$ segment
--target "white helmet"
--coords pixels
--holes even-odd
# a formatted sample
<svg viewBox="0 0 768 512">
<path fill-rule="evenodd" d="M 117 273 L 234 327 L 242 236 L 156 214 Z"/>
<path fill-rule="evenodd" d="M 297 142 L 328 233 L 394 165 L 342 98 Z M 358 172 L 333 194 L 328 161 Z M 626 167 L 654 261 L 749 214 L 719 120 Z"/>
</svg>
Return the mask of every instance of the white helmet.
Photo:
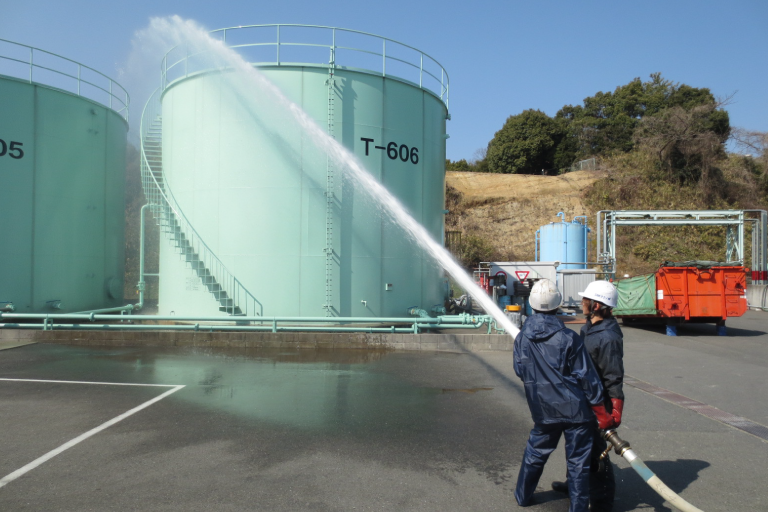
<svg viewBox="0 0 768 512">
<path fill-rule="evenodd" d="M 618 294 L 614 285 L 608 281 L 602 280 L 590 282 L 584 292 L 577 292 L 580 296 L 600 302 L 611 308 L 615 308 L 618 300 Z"/>
<path fill-rule="evenodd" d="M 529 302 L 532 309 L 539 311 L 552 311 L 557 309 L 560 305 L 562 301 L 562 296 L 553 282 L 548 279 L 539 279 L 533 286 L 530 293 Z"/>
</svg>

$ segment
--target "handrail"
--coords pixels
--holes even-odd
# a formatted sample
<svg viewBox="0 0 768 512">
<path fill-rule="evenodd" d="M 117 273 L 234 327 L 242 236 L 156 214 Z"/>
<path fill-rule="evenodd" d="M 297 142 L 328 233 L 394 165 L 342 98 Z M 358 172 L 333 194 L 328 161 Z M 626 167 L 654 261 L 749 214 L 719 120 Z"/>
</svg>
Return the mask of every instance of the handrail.
<svg viewBox="0 0 768 512">
<path fill-rule="evenodd" d="M 29 66 L 29 71 L 26 77 L 17 76 L 13 78 L 19 78 L 29 82 L 30 84 L 35 83 L 63 90 L 90 99 L 110 108 L 128 121 L 130 100 L 127 90 L 118 83 L 106 75 L 90 67 L 73 60 L 45 50 L 0 38 L 0 42 L 15 45 L 29 50 L 29 60 L 24 60 L 0 54 L 0 60 L 15 62 Z M 77 65 L 77 75 L 73 75 L 59 69 L 36 64 L 34 58 L 36 52 L 51 56 L 57 59 Z M 77 86 L 75 91 L 61 88 L 60 84 L 55 84 L 51 81 L 36 81 L 34 74 L 35 69 L 48 71 L 64 77 L 76 80 Z M 86 84 L 107 94 L 109 98 L 108 102 L 82 94 L 81 84 Z M 81 76 L 84 69 L 93 72 L 108 81 L 108 89 L 100 85 L 87 80 Z M 114 90 L 115 85 L 120 91 Z M 121 93 L 119 97 L 116 93 Z"/>
<path fill-rule="evenodd" d="M 146 139 L 153 122 L 160 117 L 160 109 L 159 94 L 162 90 L 158 88 L 153 92 L 143 110 L 140 124 L 142 185 L 148 202 L 158 223 L 161 222 L 162 215 L 173 214 L 180 230 L 204 266 L 233 301 L 232 313 L 237 306 L 243 315 L 263 316 L 263 306 L 227 268 L 224 264 L 208 246 L 184 214 L 169 187 L 161 186 L 157 181 L 156 174 L 147 156 Z M 164 170 L 160 169 L 156 172 L 162 176 L 165 184 Z"/>
<path fill-rule="evenodd" d="M 404 77 L 387 72 L 387 62 L 392 61 L 401 63 L 418 71 L 418 86 L 435 94 L 449 107 L 449 77 L 447 71 L 436 59 L 412 46 L 378 35 L 360 31 L 329 26 L 294 24 L 263 24 L 223 28 L 211 31 L 212 35 L 222 34 L 222 42 L 227 43 L 227 33 L 243 29 L 264 28 L 276 28 L 276 36 L 274 41 L 246 43 L 227 45 L 231 48 L 243 48 L 263 46 L 272 46 L 276 48 L 275 61 L 250 63 L 257 66 L 274 65 L 279 66 L 305 64 L 313 60 L 295 61 L 286 61 L 280 58 L 280 47 L 329 48 L 332 57 L 330 64 L 336 67 L 344 67 L 343 59 L 339 59 L 338 50 L 346 50 L 381 57 L 381 69 L 364 69 L 385 77 L 391 77 L 411 82 Z M 161 70 L 161 86 L 163 90 L 176 80 L 198 71 L 206 70 L 210 66 L 203 66 L 199 69 L 190 69 L 190 59 L 204 52 L 189 54 L 187 48 L 180 45 L 170 49 L 162 59 Z M 293 42 L 284 40 L 285 35 L 280 33 L 280 27 L 319 29 L 331 31 L 332 44 Z M 365 36 L 381 41 L 381 52 L 341 45 L 337 45 L 337 33 L 347 33 Z M 416 59 L 408 60 L 393 55 L 391 50 L 387 54 L 387 43 L 416 52 Z M 440 71 L 440 77 L 425 68 L 425 63 L 435 65 Z M 183 54 L 177 58 L 172 52 L 183 50 Z M 433 84 L 425 84 L 425 77 L 432 80 Z M 322 66 L 328 66 L 329 62 L 321 62 Z M 169 77 L 169 71 L 176 73 Z"/>
</svg>

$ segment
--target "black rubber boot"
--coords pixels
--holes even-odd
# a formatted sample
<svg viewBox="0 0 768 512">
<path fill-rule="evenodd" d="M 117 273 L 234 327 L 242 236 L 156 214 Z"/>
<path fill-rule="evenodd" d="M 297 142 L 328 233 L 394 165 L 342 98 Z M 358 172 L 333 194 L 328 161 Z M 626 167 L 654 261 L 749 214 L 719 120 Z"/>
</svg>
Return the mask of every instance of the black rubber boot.
<svg viewBox="0 0 768 512">
<path fill-rule="evenodd" d="M 568 482 L 554 481 L 551 485 L 553 490 L 559 493 L 568 494 L 569 492 Z"/>
</svg>

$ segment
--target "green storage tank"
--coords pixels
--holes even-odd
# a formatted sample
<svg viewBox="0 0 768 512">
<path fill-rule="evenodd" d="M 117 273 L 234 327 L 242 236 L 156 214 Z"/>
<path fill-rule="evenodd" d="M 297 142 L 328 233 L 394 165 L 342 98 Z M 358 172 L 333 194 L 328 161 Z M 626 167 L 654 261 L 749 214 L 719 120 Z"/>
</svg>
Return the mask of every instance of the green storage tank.
<svg viewBox="0 0 768 512">
<path fill-rule="evenodd" d="M 162 121 L 162 174 L 157 160 L 150 185 L 162 188 L 168 202 L 162 223 L 170 243 L 160 244 L 159 314 L 258 314 L 266 316 L 359 317 L 405 316 L 407 307 L 429 308 L 443 303 L 446 289 L 441 269 L 382 214 L 366 194 L 356 189 L 297 126 L 288 121 L 286 112 L 263 102 L 243 103 L 231 89 L 227 71 L 195 68 L 186 56 L 174 61 L 170 53 L 164 62 L 165 78 L 156 112 L 148 106 L 143 119 L 144 140 L 152 139 L 150 125 L 158 132 Z M 280 90 L 357 157 L 437 240 L 442 240 L 444 223 L 444 188 L 448 77 L 441 66 L 424 53 L 384 38 L 342 29 L 284 25 L 235 28 L 213 32 L 227 41 L 234 41 L 241 30 L 259 28 L 273 38 L 239 42 L 239 51 L 268 49 L 272 58 L 248 59 Z M 324 49 L 316 65 L 304 55 L 289 56 L 287 51 L 305 49 L 302 36 L 308 29 L 322 35 L 305 48 Z M 344 37 L 371 42 L 378 51 L 359 52 Z M 361 53 L 375 58 L 358 66 L 347 65 L 342 53 L 350 61 Z M 401 72 L 392 70 L 399 63 Z"/>
<path fill-rule="evenodd" d="M 0 201 L 2 216 L 0 223 L 0 308 L 21 313 L 75 312 L 123 305 L 125 200 L 124 187 L 128 96 L 119 85 L 92 69 L 51 53 L 0 39 Z"/>
</svg>

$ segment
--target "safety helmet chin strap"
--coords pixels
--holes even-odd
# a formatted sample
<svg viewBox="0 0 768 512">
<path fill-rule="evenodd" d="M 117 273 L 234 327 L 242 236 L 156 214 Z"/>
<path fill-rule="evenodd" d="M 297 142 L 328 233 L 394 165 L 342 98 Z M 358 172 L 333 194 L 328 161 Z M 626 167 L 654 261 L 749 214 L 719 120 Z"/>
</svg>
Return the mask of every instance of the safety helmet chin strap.
<svg viewBox="0 0 768 512">
<path fill-rule="evenodd" d="M 598 301 L 592 299 L 588 299 L 589 303 L 589 312 L 585 317 L 590 320 L 597 315 L 601 320 L 608 318 L 612 315 L 612 309 L 606 305 Z M 600 307 L 595 308 L 595 303 Z"/>
</svg>

